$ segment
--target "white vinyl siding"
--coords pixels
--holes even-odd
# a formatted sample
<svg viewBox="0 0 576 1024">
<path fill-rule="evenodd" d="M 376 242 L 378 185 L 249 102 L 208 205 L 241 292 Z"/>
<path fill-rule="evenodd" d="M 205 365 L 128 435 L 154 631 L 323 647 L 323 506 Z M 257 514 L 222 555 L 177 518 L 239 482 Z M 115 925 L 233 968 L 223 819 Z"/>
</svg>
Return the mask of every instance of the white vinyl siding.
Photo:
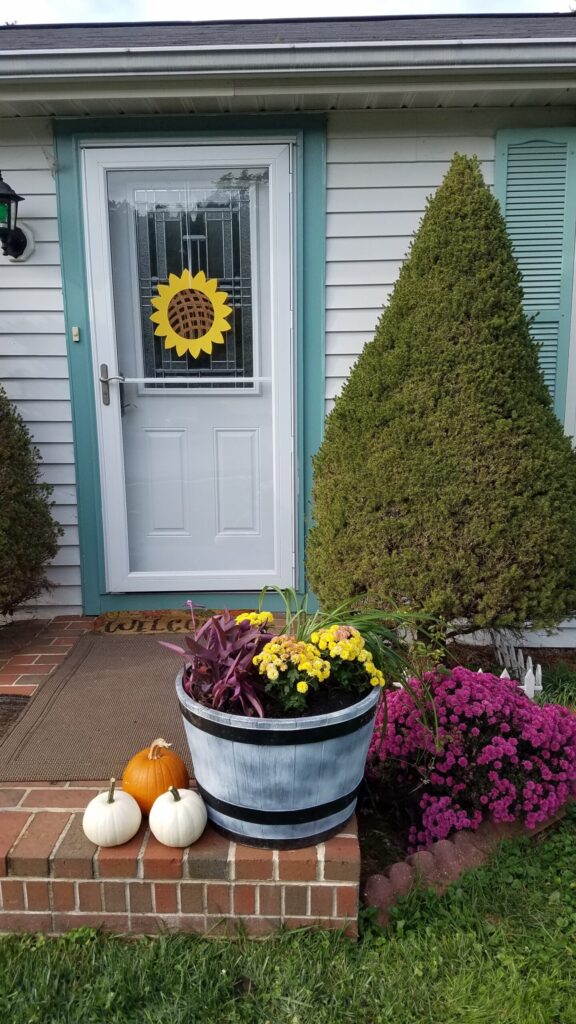
<svg viewBox="0 0 576 1024">
<path fill-rule="evenodd" d="M 566 110 L 543 110 L 383 111 L 331 114 L 328 122 L 327 165 L 326 363 L 325 406 L 330 410 L 364 344 L 372 338 L 376 322 L 389 297 L 413 235 L 424 212 L 426 200 L 440 184 L 455 152 L 479 156 L 486 183 L 494 185 L 495 133 L 500 128 L 571 124 L 572 113 Z"/>
<path fill-rule="evenodd" d="M 61 279 L 51 125 L 47 119 L 3 119 L 0 123 L 0 167 L 7 182 L 26 198 L 20 207 L 20 218 L 31 227 L 36 243 L 35 253 L 26 262 L 18 264 L 0 256 L 0 382 L 21 413 L 40 451 L 42 459 L 42 477 L 53 485 L 54 516 L 65 527 L 59 551 L 47 574 L 55 589 L 38 597 L 28 611 L 47 616 L 82 611 L 73 442 Z"/>
<path fill-rule="evenodd" d="M 364 344 L 373 336 L 377 320 L 390 295 L 413 234 L 418 227 L 428 196 L 437 188 L 447 171 L 454 152 L 479 155 L 486 182 L 493 184 L 494 160 L 494 133 L 482 136 L 467 134 L 465 118 L 457 115 L 453 118 L 454 125 L 447 128 L 445 117 L 439 134 L 422 136 L 422 114 L 417 119 L 407 113 L 403 124 L 399 116 L 374 112 L 373 116 L 363 114 L 360 121 L 352 115 L 333 115 L 329 120 L 327 155 L 327 187 L 326 348 L 326 405 L 330 409 Z M 434 123 L 434 112 L 429 112 L 430 129 Z"/>
</svg>

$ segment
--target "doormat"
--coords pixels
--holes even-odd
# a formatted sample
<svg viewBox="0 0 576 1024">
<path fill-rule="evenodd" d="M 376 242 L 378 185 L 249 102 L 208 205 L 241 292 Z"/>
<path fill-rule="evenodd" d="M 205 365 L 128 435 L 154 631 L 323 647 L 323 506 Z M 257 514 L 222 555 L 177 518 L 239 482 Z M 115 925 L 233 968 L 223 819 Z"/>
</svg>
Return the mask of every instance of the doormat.
<svg viewBox="0 0 576 1024">
<path fill-rule="evenodd" d="M 36 693 L 9 733 L 0 742 L 0 781 L 89 781 L 121 776 L 128 760 L 158 737 L 166 738 L 191 770 L 191 763 L 175 689 L 175 679 L 183 659 L 156 642 L 152 636 L 108 636 L 88 632 L 80 638 L 68 656 Z"/>
<path fill-rule="evenodd" d="M 95 632 L 119 636 L 131 634 L 182 633 L 189 633 L 191 629 L 191 618 L 189 610 L 176 610 L 140 611 L 125 611 L 104 613 L 94 620 L 92 628 Z M 194 612 L 196 624 L 200 626 L 213 612 L 209 609 L 196 607 Z M 240 610 L 231 610 L 232 615 L 240 614 Z"/>
</svg>

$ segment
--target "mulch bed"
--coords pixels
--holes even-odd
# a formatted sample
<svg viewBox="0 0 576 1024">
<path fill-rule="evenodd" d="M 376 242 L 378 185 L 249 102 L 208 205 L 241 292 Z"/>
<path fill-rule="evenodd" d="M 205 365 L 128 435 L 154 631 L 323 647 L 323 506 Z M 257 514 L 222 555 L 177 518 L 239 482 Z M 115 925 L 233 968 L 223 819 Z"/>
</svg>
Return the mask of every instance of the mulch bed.
<svg viewBox="0 0 576 1024">
<path fill-rule="evenodd" d="M 397 799 L 393 793 L 384 793 L 378 785 L 364 780 L 360 792 L 357 807 L 358 832 L 361 851 L 361 880 L 362 884 L 372 874 L 382 872 L 399 860 L 403 860 L 408 855 L 408 835 L 410 827 L 415 822 L 410 813 L 411 797 Z"/>
<path fill-rule="evenodd" d="M 38 635 L 47 624 L 47 620 L 30 619 L 1 623 L 0 628 L 0 664 L 9 659 L 12 655 L 20 653 L 24 647 Z"/>
<path fill-rule="evenodd" d="M 407 856 L 407 846 L 405 839 L 409 826 L 401 827 L 397 819 L 392 813 L 388 816 L 372 809 L 368 806 L 364 806 L 357 810 L 358 830 L 358 835 L 361 852 L 361 891 L 364 884 L 371 875 L 381 873 L 397 861 L 402 860 Z"/>
<path fill-rule="evenodd" d="M 20 715 L 25 709 L 28 703 L 29 698 L 25 696 L 12 696 L 0 695 L 0 738 L 6 735 L 16 722 Z"/>
<path fill-rule="evenodd" d="M 493 646 L 484 646 L 468 645 L 460 643 L 449 645 L 450 665 L 461 665 L 470 669 L 492 672 L 499 675 L 503 669 L 498 663 Z M 530 656 L 534 664 L 541 664 L 543 668 L 563 664 L 568 666 L 576 671 L 576 648 L 528 648 L 521 646 L 524 657 Z"/>
</svg>

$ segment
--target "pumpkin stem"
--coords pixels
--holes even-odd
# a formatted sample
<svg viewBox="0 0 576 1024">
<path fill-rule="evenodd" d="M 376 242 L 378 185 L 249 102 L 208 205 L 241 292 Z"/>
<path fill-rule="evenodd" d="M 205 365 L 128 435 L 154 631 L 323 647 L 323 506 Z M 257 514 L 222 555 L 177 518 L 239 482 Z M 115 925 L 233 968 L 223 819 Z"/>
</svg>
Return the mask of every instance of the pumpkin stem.
<svg viewBox="0 0 576 1024">
<path fill-rule="evenodd" d="M 181 798 L 177 788 L 173 786 L 171 786 L 169 790 L 169 791 L 172 795 L 175 801 L 179 801 L 183 798 Z"/>
<path fill-rule="evenodd" d="M 107 801 L 110 804 L 114 802 L 114 793 L 116 782 L 116 778 L 111 778 Z"/>
<path fill-rule="evenodd" d="M 164 749 L 169 749 L 172 745 L 164 740 L 163 738 L 157 738 L 152 743 L 149 749 L 148 759 L 153 760 L 160 758 L 162 756 L 161 751 Z"/>
</svg>

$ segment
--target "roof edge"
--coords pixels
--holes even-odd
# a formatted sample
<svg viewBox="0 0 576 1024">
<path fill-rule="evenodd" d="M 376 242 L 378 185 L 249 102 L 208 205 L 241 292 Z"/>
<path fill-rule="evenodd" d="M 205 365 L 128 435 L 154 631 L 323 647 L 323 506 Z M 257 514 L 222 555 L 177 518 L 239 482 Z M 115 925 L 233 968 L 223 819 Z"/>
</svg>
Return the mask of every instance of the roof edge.
<svg viewBox="0 0 576 1024">
<path fill-rule="evenodd" d="M 427 20 L 436 22 L 446 20 L 474 20 L 523 19 L 576 19 L 576 9 L 569 12 L 499 12 L 493 13 L 483 12 L 452 14 L 448 13 L 426 14 L 373 15 L 322 17 L 245 18 L 232 19 L 164 20 L 92 22 L 25 23 L 5 24 L 0 26 L 1 31 L 36 29 L 51 30 L 66 28 L 122 28 L 138 26 L 152 27 L 163 26 L 249 25 L 308 24 L 358 23 L 399 21 L 414 22 Z"/>
</svg>

